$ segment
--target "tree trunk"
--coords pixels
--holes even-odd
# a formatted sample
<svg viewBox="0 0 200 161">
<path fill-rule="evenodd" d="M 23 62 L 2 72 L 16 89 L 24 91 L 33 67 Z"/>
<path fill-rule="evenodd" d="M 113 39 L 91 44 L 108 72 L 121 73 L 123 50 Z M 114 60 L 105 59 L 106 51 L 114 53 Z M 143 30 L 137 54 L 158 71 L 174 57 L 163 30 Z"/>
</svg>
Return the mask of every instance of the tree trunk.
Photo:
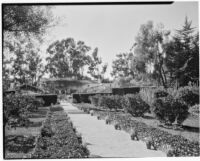
<svg viewBox="0 0 200 161">
<path fill-rule="evenodd" d="M 165 75 L 163 67 L 161 65 L 161 68 L 163 75 L 165 83 L 166 89 L 167 87 L 167 82 L 166 75 Z"/>
</svg>

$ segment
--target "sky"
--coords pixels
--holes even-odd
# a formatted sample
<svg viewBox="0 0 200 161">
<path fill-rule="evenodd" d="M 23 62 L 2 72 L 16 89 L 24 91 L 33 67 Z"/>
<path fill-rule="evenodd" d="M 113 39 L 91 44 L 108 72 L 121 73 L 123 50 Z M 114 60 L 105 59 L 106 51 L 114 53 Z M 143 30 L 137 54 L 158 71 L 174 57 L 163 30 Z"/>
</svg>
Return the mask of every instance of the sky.
<svg viewBox="0 0 200 161">
<path fill-rule="evenodd" d="M 110 77 L 110 73 L 112 69 L 112 62 L 115 58 L 116 54 L 130 51 L 130 49 L 134 43 L 134 40 L 138 32 L 141 25 L 147 23 L 147 21 L 152 20 L 155 24 L 162 23 L 166 29 L 171 30 L 173 35 L 174 29 L 180 29 L 183 25 L 186 16 L 188 16 L 189 20 L 192 20 L 193 27 L 197 27 L 198 31 L 198 2 L 176 2 L 170 5 L 106 5 L 100 6 L 96 5 L 88 6 L 54 6 L 52 10 L 54 16 L 59 17 L 61 21 L 57 26 L 53 28 L 47 33 L 45 42 L 42 48 L 45 49 L 54 41 L 63 39 L 71 37 L 75 39 L 75 41 L 83 41 L 89 46 L 93 49 L 98 46 L 99 51 L 99 55 L 102 59 L 104 63 L 108 63 L 108 69 L 105 77 Z"/>
</svg>

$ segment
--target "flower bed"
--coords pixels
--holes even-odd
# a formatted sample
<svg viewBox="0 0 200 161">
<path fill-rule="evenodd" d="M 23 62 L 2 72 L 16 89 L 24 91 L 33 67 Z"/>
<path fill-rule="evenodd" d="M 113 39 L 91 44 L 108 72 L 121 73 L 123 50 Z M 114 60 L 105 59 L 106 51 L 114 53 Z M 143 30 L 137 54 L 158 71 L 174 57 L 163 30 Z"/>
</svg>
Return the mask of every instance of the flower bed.
<svg viewBox="0 0 200 161">
<path fill-rule="evenodd" d="M 85 146 L 83 146 L 78 135 L 73 131 L 73 127 L 69 119 L 65 113 L 59 109 L 58 111 L 54 110 L 48 113 L 48 115 L 43 127 L 41 131 L 41 135 L 39 137 L 37 141 L 37 144 L 31 157 L 32 158 L 42 158 L 40 159 L 50 158 L 54 159 L 61 158 L 84 158 L 89 156 L 89 152 Z"/>
<path fill-rule="evenodd" d="M 115 124 L 119 124 L 120 128 L 128 132 L 129 132 L 133 129 L 137 132 L 138 138 L 143 141 L 147 141 L 147 139 L 151 139 L 156 150 L 157 149 L 158 149 L 167 153 L 169 148 L 173 150 L 170 151 L 170 156 L 199 156 L 200 154 L 199 143 L 190 141 L 187 139 L 181 136 L 177 135 L 173 135 L 165 131 L 160 130 L 160 129 L 149 126 L 144 123 L 134 120 L 130 114 L 126 114 L 121 112 L 116 112 L 104 111 L 94 110 L 94 108 L 93 107 L 94 113 L 94 115 L 98 115 L 102 119 L 106 119 L 104 118 L 111 120 L 111 123 L 115 125 Z M 83 110 L 84 109 L 88 107 L 87 106 L 81 106 Z"/>
<path fill-rule="evenodd" d="M 35 136 L 30 136 L 16 135 L 18 136 L 14 135 L 10 135 L 6 137 L 5 138 L 5 149 L 9 151 L 9 152 L 20 153 L 20 152 L 23 153 L 27 153 L 35 147 Z"/>
</svg>

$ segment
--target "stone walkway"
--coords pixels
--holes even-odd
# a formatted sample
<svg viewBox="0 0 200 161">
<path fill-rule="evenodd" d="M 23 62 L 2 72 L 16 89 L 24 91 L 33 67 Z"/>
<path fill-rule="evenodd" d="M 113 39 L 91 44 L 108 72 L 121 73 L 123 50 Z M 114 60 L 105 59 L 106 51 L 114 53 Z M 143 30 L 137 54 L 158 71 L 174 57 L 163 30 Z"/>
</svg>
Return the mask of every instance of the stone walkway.
<svg viewBox="0 0 200 161">
<path fill-rule="evenodd" d="M 78 132 L 82 133 L 83 142 L 85 142 L 86 143 L 91 155 L 91 157 L 102 157 L 106 158 L 111 157 L 118 157 L 116 158 L 125 157 L 134 157 L 138 158 L 145 157 L 164 157 L 167 155 L 166 154 L 160 151 L 151 150 L 147 150 L 145 143 L 141 141 L 132 141 L 129 134 L 123 131 L 115 130 L 113 125 L 107 125 L 105 124 L 105 120 L 97 120 L 97 116 L 92 116 L 88 114 L 84 113 L 76 107 L 75 108 L 72 104 L 65 102 L 61 102 L 61 104 L 68 115 L 72 121 Z"/>
</svg>

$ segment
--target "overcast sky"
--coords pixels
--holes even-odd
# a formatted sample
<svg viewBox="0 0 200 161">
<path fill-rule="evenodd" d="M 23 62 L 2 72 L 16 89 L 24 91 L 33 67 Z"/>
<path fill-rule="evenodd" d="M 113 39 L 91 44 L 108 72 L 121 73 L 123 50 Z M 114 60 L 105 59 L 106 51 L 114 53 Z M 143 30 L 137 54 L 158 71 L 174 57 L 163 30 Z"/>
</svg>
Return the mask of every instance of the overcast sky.
<svg viewBox="0 0 200 161">
<path fill-rule="evenodd" d="M 185 16 L 187 16 L 191 20 L 194 27 L 198 27 L 198 2 L 176 2 L 170 5 L 127 5 L 111 6 L 113 5 L 105 6 L 57 6 L 53 8 L 53 13 L 54 15 L 62 18 L 62 21 L 60 25 L 54 28 L 49 32 L 45 43 L 43 47 L 45 50 L 48 45 L 54 41 L 59 40 L 70 37 L 74 38 L 76 41 L 80 40 L 85 42 L 89 46 L 93 49 L 98 46 L 99 50 L 99 56 L 102 57 L 103 62 L 107 62 L 109 64 L 108 71 L 106 75 L 108 76 L 111 71 L 112 67 L 112 60 L 114 60 L 116 54 L 123 52 L 128 52 L 133 44 L 134 43 L 134 39 L 138 32 L 141 24 L 143 24 L 150 20 L 152 20 L 155 24 L 160 23 L 164 24 L 165 28 L 172 31 L 176 29 L 180 29 L 184 22 Z"/>
</svg>

